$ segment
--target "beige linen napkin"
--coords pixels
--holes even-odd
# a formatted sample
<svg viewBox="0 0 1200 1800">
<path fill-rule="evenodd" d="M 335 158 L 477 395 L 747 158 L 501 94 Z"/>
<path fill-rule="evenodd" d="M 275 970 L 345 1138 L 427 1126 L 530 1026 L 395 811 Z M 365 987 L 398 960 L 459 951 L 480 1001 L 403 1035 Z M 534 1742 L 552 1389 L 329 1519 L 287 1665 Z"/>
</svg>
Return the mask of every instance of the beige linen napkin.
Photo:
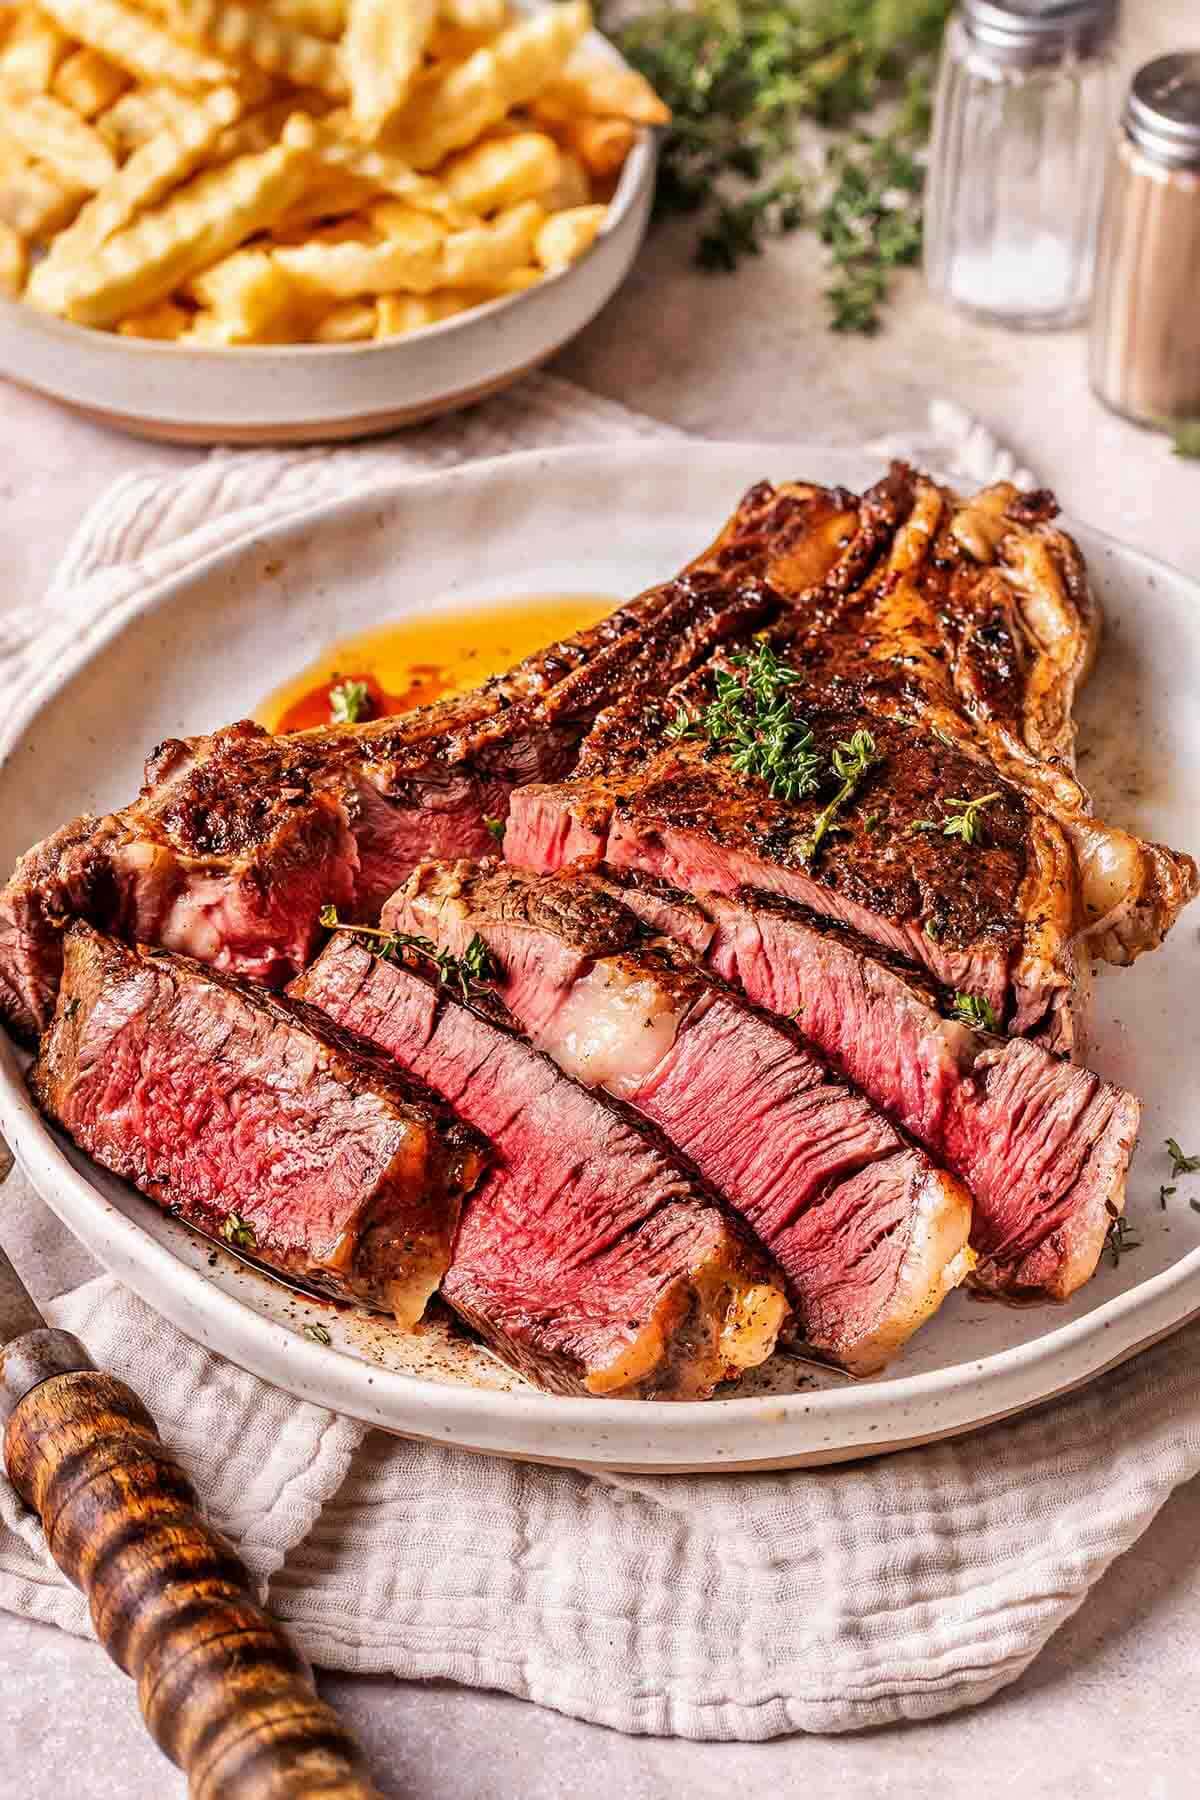
<svg viewBox="0 0 1200 1800">
<path fill-rule="evenodd" d="M 321 1666 L 439 1678 L 501 1689 L 621 1730 L 752 1741 L 796 1730 L 842 1731 L 930 1715 L 980 1700 L 1019 1674 L 1116 1555 L 1133 1543 L 1174 1487 L 1200 1469 L 1200 1330 L 1179 1336 L 1055 1407 L 954 1443 L 838 1470 L 720 1478 L 585 1476 L 393 1440 L 267 1387 L 186 1339 L 108 1277 L 81 1280 L 87 1263 L 16 1174 L 4 1190 L 5 1240 L 44 1294 L 68 1287 L 48 1310 L 142 1393 L 218 1520 L 238 1542 L 274 1607 Z M 84 521 L 43 608 L 8 622 L 0 643 L 0 689 L 108 616 L 135 607 L 148 582 L 325 498 L 443 463 L 511 448 L 648 435 L 662 429 L 545 376 L 474 412 L 374 449 L 215 455 L 177 477 L 125 480 Z M 47 1560 L 37 1529 L 0 1482 L 0 1607 L 84 1633 L 87 1612 Z M 1018 471 L 976 423 L 940 403 L 916 443 L 887 445 L 977 480 Z"/>
</svg>

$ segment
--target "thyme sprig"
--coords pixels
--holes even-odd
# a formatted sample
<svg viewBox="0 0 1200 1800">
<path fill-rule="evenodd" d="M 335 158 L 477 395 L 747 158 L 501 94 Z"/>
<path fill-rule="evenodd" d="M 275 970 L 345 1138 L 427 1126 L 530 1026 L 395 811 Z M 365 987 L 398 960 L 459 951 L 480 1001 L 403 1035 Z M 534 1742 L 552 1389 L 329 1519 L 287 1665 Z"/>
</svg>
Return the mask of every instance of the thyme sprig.
<svg viewBox="0 0 1200 1800">
<path fill-rule="evenodd" d="M 873 735 L 859 728 L 848 741 L 838 741 L 831 758 L 834 773 L 841 779 L 841 785 L 835 795 L 816 817 L 808 838 L 801 847 L 801 855 L 810 866 L 814 863 L 822 843 L 830 831 L 840 829 L 834 822 L 837 815 L 855 794 L 871 767 L 879 760 Z"/>
<path fill-rule="evenodd" d="M 893 269 L 917 260 L 922 230 L 923 151 L 928 139 L 932 77 L 941 36 L 954 0 L 693 0 L 685 9 L 651 1 L 630 20 L 624 1 L 608 28 L 628 58 L 652 81 L 674 115 L 663 139 L 657 200 L 659 212 L 692 212 L 701 219 L 695 258 L 706 270 L 733 270 L 746 256 L 759 255 L 768 239 L 814 225 L 828 250 L 830 323 L 837 331 L 876 331 Z M 828 146 L 817 127 L 843 133 Z"/>
<path fill-rule="evenodd" d="M 736 673 L 718 669 L 714 677 L 714 695 L 697 720 L 681 705 L 663 735 L 674 743 L 691 736 L 706 736 L 711 744 L 728 752 L 733 771 L 762 777 L 774 798 L 794 801 L 816 791 L 821 782 L 821 758 L 815 750 L 812 729 L 793 711 L 785 690 L 802 679 L 799 672 L 780 662 L 769 645 L 761 642 L 728 658 Z"/>
<path fill-rule="evenodd" d="M 1165 1140 L 1165 1147 L 1172 1161 L 1172 1176 L 1176 1178 L 1182 1174 L 1188 1174 L 1200 1171 L 1200 1155 L 1189 1156 L 1181 1148 L 1176 1138 L 1170 1137 Z"/>
<path fill-rule="evenodd" d="M 257 1239 L 254 1227 L 235 1210 L 231 1210 L 226 1216 L 219 1229 L 221 1237 L 237 1248 L 253 1250 L 257 1247 Z"/>
<path fill-rule="evenodd" d="M 428 937 L 341 921 L 335 906 L 328 904 L 321 909 L 320 922 L 327 930 L 347 932 L 353 936 L 372 940 L 370 947 L 380 960 L 403 964 L 406 951 L 433 965 L 437 972 L 439 985 L 458 989 L 464 1001 L 469 1000 L 479 987 L 497 978 L 499 971 L 482 937 L 476 932 L 460 958 L 440 949 Z"/>
<path fill-rule="evenodd" d="M 957 837 L 966 845 L 977 846 L 986 842 L 985 823 L 980 815 L 984 808 L 1002 799 L 1001 791 L 996 791 L 974 799 L 960 798 L 941 801 L 945 814 L 941 820 L 924 820 L 913 822 L 913 832 L 937 832 L 946 837 Z"/>
<path fill-rule="evenodd" d="M 1106 1238 L 1106 1243 L 1114 1267 L 1118 1266 L 1123 1253 L 1140 1248 L 1142 1240 L 1136 1235 L 1135 1229 L 1123 1215 L 1112 1218 Z"/>
<path fill-rule="evenodd" d="M 344 681 L 330 688 L 329 695 L 331 720 L 335 723 L 355 723 L 370 716 L 372 705 L 367 683 L 360 681 Z"/>
<path fill-rule="evenodd" d="M 961 992 L 955 992 L 951 1008 L 951 1017 L 978 1030 L 996 1033 L 1000 1029 L 998 1016 L 990 1000 L 985 996 Z"/>
</svg>

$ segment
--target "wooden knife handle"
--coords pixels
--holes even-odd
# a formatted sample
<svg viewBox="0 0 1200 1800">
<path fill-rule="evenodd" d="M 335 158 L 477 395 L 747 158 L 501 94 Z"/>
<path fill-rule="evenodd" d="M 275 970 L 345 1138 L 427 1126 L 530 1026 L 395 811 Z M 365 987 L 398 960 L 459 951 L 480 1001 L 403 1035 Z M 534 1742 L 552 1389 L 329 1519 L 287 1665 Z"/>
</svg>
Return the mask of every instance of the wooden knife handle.
<svg viewBox="0 0 1200 1800">
<path fill-rule="evenodd" d="M 97 1637 L 117 1664 L 136 1680 L 143 1717 L 160 1748 L 186 1772 L 192 1800 L 380 1800 L 355 1741 L 316 1692 L 304 1658 L 253 1597 L 251 1578 L 231 1544 L 202 1518 L 191 1483 L 136 1395 L 119 1380 L 78 1364 L 75 1372 L 50 1374 L 19 1399 L 8 1420 L 4 1442 L 7 1469 L 22 1498 L 39 1513 L 53 1559 L 88 1600 Z M 33 1336 L 63 1342 L 69 1334 L 48 1331 Z"/>
</svg>

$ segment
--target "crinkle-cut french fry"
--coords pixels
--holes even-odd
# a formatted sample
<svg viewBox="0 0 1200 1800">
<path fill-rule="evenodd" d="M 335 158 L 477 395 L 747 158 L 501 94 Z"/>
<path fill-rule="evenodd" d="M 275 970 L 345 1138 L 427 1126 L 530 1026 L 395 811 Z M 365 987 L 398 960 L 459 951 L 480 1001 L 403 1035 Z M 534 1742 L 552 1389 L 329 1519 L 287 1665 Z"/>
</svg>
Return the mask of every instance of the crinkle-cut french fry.
<svg viewBox="0 0 1200 1800">
<path fill-rule="evenodd" d="M 101 53 L 88 47 L 83 47 L 69 55 L 57 70 L 52 86 L 52 93 L 85 119 L 91 119 L 110 106 L 131 85 L 129 75 Z"/>
<path fill-rule="evenodd" d="M 486 300 L 490 296 L 466 290 L 423 295 L 389 294 L 380 296 L 376 304 L 376 338 L 405 335 L 470 309 Z"/>
<path fill-rule="evenodd" d="M 61 264 L 86 257 L 143 211 L 153 206 L 199 168 L 222 133 L 235 121 L 240 108 L 239 96 L 230 88 L 219 88 L 190 100 L 179 96 L 171 118 L 156 135 L 136 149 L 115 175 L 81 210 L 73 225 L 54 241 L 47 260 Z"/>
<path fill-rule="evenodd" d="M 540 198 L 555 188 L 560 176 L 561 154 L 553 139 L 543 133 L 525 132 L 486 139 L 449 159 L 437 173 L 454 200 L 480 216 L 529 198 Z"/>
<path fill-rule="evenodd" d="M 268 250 L 256 247 L 239 250 L 194 276 L 187 286 L 186 294 L 208 310 L 221 327 L 225 343 L 244 343 L 261 341 L 295 307 L 295 288 Z"/>
<path fill-rule="evenodd" d="M 164 300 L 151 307 L 123 319 L 116 328 L 120 336 L 161 341 L 177 341 L 187 333 L 193 324 L 194 314 L 174 300 Z"/>
<path fill-rule="evenodd" d="M 588 173 L 580 159 L 571 151 L 561 149 L 558 179 L 553 189 L 541 197 L 541 203 L 548 212 L 555 212 L 588 204 L 592 201 L 592 190 Z"/>
<path fill-rule="evenodd" d="M 14 16 L 0 55 L 0 82 L 6 87 L 31 93 L 48 92 L 58 67 L 71 49 L 71 38 L 51 19 L 30 5 L 21 9 Z"/>
<path fill-rule="evenodd" d="M 421 73 L 414 85 L 414 90 L 426 81 L 434 83 L 450 71 L 448 65 L 459 64 L 492 41 L 495 34 L 489 31 L 472 31 L 436 21 L 426 48 L 426 55 L 429 65 Z"/>
<path fill-rule="evenodd" d="M 317 320 L 311 331 L 312 340 L 323 343 L 349 343 L 371 340 L 376 334 L 377 312 L 375 303 L 366 301 L 348 301 L 334 307 Z"/>
<path fill-rule="evenodd" d="M 407 100 L 434 26 L 437 0 L 350 0 L 346 29 L 342 44 L 343 65 L 350 85 L 350 116 L 354 132 L 365 140 L 376 139 Z"/>
<path fill-rule="evenodd" d="M 345 28 L 347 9 L 346 0 L 259 0 L 263 10 L 280 22 L 315 35 L 331 39 L 337 39 Z"/>
<path fill-rule="evenodd" d="M 540 284 L 545 278 L 546 272 L 543 268 L 532 266 L 511 269 L 507 274 L 494 283 L 489 297 L 496 297 L 523 292 Z"/>
<path fill-rule="evenodd" d="M 549 83 L 538 98 L 539 104 L 557 109 L 560 118 L 583 116 L 622 118 L 636 124 L 667 125 L 671 118 L 670 110 L 642 75 L 635 70 L 595 58 L 576 55 L 562 72 Z"/>
<path fill-rule="evenodd" d="M 388 137 L 388 144 L 419 170 L 433 168 L 452 152 L 471 143 L 514 108 L 528 102 L 557 74 L 590 25 L 590 11 L 584 0 L 567 0 L 501 32 L 490 46 L 483 48 L 430 87 L 417 91 L 396 121 Z"/>
<path fill-rule="evenodd" d="M 171 0 L 169 18 L 172 27 L 186 38 L 212 48 L 224 57 L 245 59 L 270 75 L 284 76 L 302 86 L 314 87 L 334 98 L 344 98 L 349 91 L 337 46 L 318 36 L 297 29 L 236 0 Z"/>
<path fill-rule="evenodd" d="M 534 244 L 535 259 L 547 271 L 556 271 L 574 261 L 592 246 L 604 222 L 608 207 L 602 204 L 592 204 L 554 213 L 546 220 L 537 233 Z"/>
<path fill-rule="evenodd" d="M 60 101 L 43 94 L 8 94 L 0 95 L 0 129 L 34 158 L 46 165 L 61 180 L 88 189 L 97 190 L 116 175 L 116 162 L 110 147 L 96 130 Z"/>
<path fill-rule="evenodd" d="M 437 284 L 443 238 L 435 221 L 413 210 L 413 228 L 403 236 L 393 236 L 381 243 L 337 242 L 313 242 L 274 250 L 274 258 L 302 293 L 337 299 L 351 299 L 401 290 L 425 293 Z"/>
<path fill-rule="evenodd" d="M 236 79 L 237 69 L 226 61 L 183 44 L 141 12 L 119 0 L 42 0 L 43 9 L 71 36 L 102 53 L 141 80 L 192 89 L 226 84 Z"/>
<path fill-rule="evenodd" d="M 329 220 L 315 228 L 310 227 L 302 242 L 306 244 L 356 244 L 362 246 L 374 246 L 381 241 L 380 235 L 366 214 L 356 213 L 336 220 Z"/>
<path fill-rule="evenodd" d="M 288 119 L 299 110 L 305 113 L 326 111 L 331 104 L 328 98 L 315 90 L 290 89 L 287 93 L 252 111 L 247 111 L 236 122 L 221 133 L 213 146 L 213 161 L 226 161 L 240 155 L 263 152 L 279 142 Z"/>
<path fill-rule="evenodd" d="M 172 107 L 178 98 L 176 91 L 165 86 L 137 86 L 126 92 L 94 120 L 95 125 L 118 156 L 122 157 L 155 135 L 167 120 Z"/>
<path fill-rule="evenodd" d="M 195 314 L 190 328 L 179 341 L 186 348 L 226 349 L 241 341 L 231 337 L 229 322 L 212 313 L 202 310 Z M 301 337 L 298 321 L 289 313 L 283 316 L 255 341 L 262 343 L 282 343 L 299 341 Z"/>
<path fill-rule="evenodd" d="M 369 226 L 357 216 L 371 199 L 371 190 L 351 177 L 334 174 L 320 177 L 308 188 L 299 203 L 285 214 L 271 230 L 271 238 L 274 243 L 292 245 L 310 241 L 319 222 L 345 224 L 337 215 L 356 214 L 356 229 L 360 234 L 371 235 Z"/>
<path fill-rule="evenodd" d="M 46 260 L 33 273 L 28 286 L 29 297 L 46 310 L 62 314 L 78 323 L 105 327 L 166 297 L 192 276 L 235 249 L 254 233 L 268 229 L 300 198 L 312 174 L 305 153 L 280 145 L 258 156 L 245 157 L 199 175 L 97 249 L 85 262 L 61 267 Z"/>
<path fill-rule="evenodd" d="M 507 0 L 437 0 L 438 19 L 447 26 L 469 32 L 494 36 L 505 26 L 509 16 Z"/>
<path fill-rule="evenodd" d="M 561 141 L 577 156 L 591 174 L 598 177 L 612 176 L 620 170 L 634 145 L 638 128 L 623 119 L 576 118 L 562 127 Z"/>
<path fill-rule="evenodd" d="M 0 293 L 12 297 L 18 296 L 23 288 L 27 269 L 27 247 L 23 238 L 8 224 L 0 220 Z"/>
<path fill-rule="evenodd" d="M 510 271 L 531 261 L 535 241 L 546 216 L 536 201 L 527 200 L 499 214 L 492 221 L 448 235 L 442 247 L 437 286 L 453 288 L 487 285 L 503 277 Z"/>
<path fill-rule="evenodd" d="M 388 194 L 434 214 L 449 215 L 459 211 L 440 183 L 426 175 L 418 174 L 401 156 L 374 146 L 365 146 L 342 136 L 340 128 L 342 116 L 339 112 L 319 122 L 299 113 L 287 122 L 282 141 L 306 151 L 324 170 L 352 176 L 374 192 Z"/>
<path fill-rule="evenodd" d="M 25 239 L 36 242 L 41 241 L 71 221 L 84 199 L 87 190 L 60 181 L 48 170 L 30 160 L 21 148 L 0 133 L 0 219 Z"/>
</svg>

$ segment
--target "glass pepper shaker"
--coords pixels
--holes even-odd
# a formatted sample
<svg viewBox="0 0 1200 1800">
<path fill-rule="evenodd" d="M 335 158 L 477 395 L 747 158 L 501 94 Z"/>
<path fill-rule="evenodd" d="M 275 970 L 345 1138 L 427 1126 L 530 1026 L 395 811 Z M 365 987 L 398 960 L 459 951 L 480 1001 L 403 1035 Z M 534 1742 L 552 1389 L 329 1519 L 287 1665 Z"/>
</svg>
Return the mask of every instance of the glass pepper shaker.
<svg viewBox="0 0 1200 1800">
<path fill-rule="evenodd" d="M 1101 190 L 1114 105 L 1114 57 L 1120 0 L 966 0 L 947 30 L 936 102 L 926 206 L 925 268 L 932 290 L 952 304 L 985 320 L 1028 330 L 1068 326 L 1086 317 L 1092 284 Z"/>
<path fill-rule="evenodd" d="M 1112 158 L 1106 192 L 1091 341 L 1091 379 L 1094 390 L 1108 406 L 1140 423 L 1167 428 L 1200 419 L 1200 51 L 1163 56 L 1143 67 L 1134 78 Z"/>
</svg>

